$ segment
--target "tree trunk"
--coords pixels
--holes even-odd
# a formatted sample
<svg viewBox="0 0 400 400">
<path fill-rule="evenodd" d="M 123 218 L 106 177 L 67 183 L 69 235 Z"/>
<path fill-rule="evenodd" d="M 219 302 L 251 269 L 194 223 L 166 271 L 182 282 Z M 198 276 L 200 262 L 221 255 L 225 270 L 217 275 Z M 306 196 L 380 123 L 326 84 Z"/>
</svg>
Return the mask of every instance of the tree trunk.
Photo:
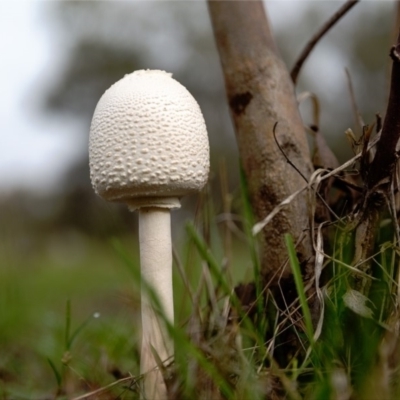
<svg viewBox="0 0 400 400">
<path fill-rule="evenodd" d="M 301 176 L 287 161 L 274 140 L 273 127 L 277 122 L 276 137 L 285 154 L 307 180 L 313 171 L 306 136 L 300 116 L 292 82 L 288 72 L 278 53 L 263 6 L 262 1 L 209 1 L 208 5 L 225 80 L 226 91 L 232 119 L 234 124 L 241 162 L 247 181 L 251 201 L 257 220 L 263 219 L 285 198 L 305 185 L 305 180 Z M 305 193 L 296 198 L 290 205 L 276 215 L 272 221 L 263 230 L 261 236 L 261 257 L 262 273 L 265 279 L 281 276 L 280 268 L 286 263 L 288 255 L 283 235 L 290 232 L 296 242 L 302 238 L 297 248 L 300 262 L 306 261 L 312 256 L 307 199 Z M 287 265 L 282 272 L 284 278 L 290 277 L 290 269 Z"/>
</svg>

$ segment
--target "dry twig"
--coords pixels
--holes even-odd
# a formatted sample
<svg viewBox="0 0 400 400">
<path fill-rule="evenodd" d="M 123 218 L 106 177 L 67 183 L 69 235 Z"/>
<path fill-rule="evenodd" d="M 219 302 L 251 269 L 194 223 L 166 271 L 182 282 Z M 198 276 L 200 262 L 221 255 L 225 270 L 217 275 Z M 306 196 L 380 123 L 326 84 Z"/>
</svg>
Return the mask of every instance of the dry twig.
<svg viewBox="0 0 400 400">
<path fill-rule="evenodd" d="M 299 73 L 302 66 L 315 46 L 322 37 L 343 17 L 359 0 L 349 0 L 330 18 L 310 40 L 305 47 L 298 58 L 291 72 L 291 77 L 294 84 L 296 84 Z"/>
<path fill-rule="evenodd" d="M 355 156 L 343 164 L 339 167 L 331 171 L 323 169 L 318 169 L 314 172 L 307 185 L 304 185 L 303 187 L 286 198 L 280 203 L 261 221 L 257 223 L 253 226 L 252 231 L 253 235 L 257 235 L 272 219 L 278 213 L 295 199 L 301 193 L 308 189 L 312 189 L 316 182 L 320 182 L 332 177 L 345 170 L 356 162 L 360 158 L 362 154 L 360 153 Z M 381 135 L 377 135 L 374 139 L 369 142 L 368 150 L 375 146 Z"/>
<path fill-rule="evenodd" d="M 130 376 L 118 380 L 106 386 L 93 391 L 74 398 L 71 400 L 82 400 L 87 399 L 91 397 L 110 390 L 113 387 L 122 383 L 130 381 L 135 382 L 136 378 L 132 376 Z"/>
</svg>

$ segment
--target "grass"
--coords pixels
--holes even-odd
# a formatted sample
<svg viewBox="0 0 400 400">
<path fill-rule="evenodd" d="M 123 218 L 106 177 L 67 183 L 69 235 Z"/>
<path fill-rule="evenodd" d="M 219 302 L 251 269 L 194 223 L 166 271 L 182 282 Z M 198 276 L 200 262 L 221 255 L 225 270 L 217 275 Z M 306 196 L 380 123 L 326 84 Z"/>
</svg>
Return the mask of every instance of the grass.
<svg viewBox="0 0 400 400">
<path fill-rule="evenodd" d="M 90 387 L 92 381 L 110 381 L 113 377 L 108 370 L 117 367 L 123 370 L 133 367 L 137 358 L 133 356 L 138 340 L 138 322 L 139 314 L 137 297 L 129 280 L 129 273 L 110 247 L 80 235 L 79 239 L 71 241 L 60 235 L 57 247 L 65 256 L 55 261 L 46 247 L 37 249 L 25 259 L 19 254 L 1 260 L 0 279 L 0 341 L 2 350 L 0 354 L 0 392 L 4 398 L 32 398 L 39 399 L 54 396 L 58 389 L 56 380 L 48 359 L 61 371 L 60 365 L 67 349 L 72 357 L 70 367 L 76 370 L 78 381 L 82 375 Z M 66 303 L 70 301 L 70 332 L 72 333 L 85 321 L 96 313 L 100 314 L 98 318 L 92 319 L 68 346 L 65 342 Z M 13 245 L 2 241 L 2 246 L 7 247 Z M 81 255 L 77 256 L 79 250 Z"/>
<path fill-rule="evenodd" d="M 374 259 L 374 278 L 369 298 L 351 290 L 352 239 L 341 224 L 331 226 L 332 253 L 325 257 L 320 285 L 324 313 L 309 309 L 310 288 L 303 282 L 294 244 L 290 236 L 285 238 L 297 293 L 293 303 L 283 306 L 269 290 L 265 291 L 258 283 L 250 284 L 259 271 L 256 242 L 250 232 L 254 223 L 244 187 L 233 199 L 235 207 L 243 213 L 235 216 L 225 207 L 222 220 L 209 197 L 200 200 L 201 208 L 207 210 L 195 222 L 187 224 L 183 241 L 174 253 L 174 275 L 176 322 L 169 330 L 176 343 L 175 362 L 164 369 L 171 398 L 184 399 L 325 399 L 391 399 L 400 395 L 397 380 L 398 339 L 396 314 L 398 255 L 390 225 L 382 225 Z M 69 399 L 95 392 L 89 399 L 139 399 L 139 357 L 140 323 L 138 250 L 135 237 L 115 238 L 104 243 L 75 232 L 49 236 L 25 255 L 18 246 L 17 237 L 8 236 L 1 244 L 0 275 L 0 394 L 3 399 Z M 253 296 L 246 300 L 238 289 L 238 282 L 246 282 Z"/>
<path fill-rule="evenodd" d="M 306 294 L 303 283 L 302 275 L 299 263 L 297 258 L 295 246 L 292 238 L 290 234 L 285 234 L 285 240 L 289 257 L 289 261 L 292 271 L 300 304 L 306 329 L 305 330 L 308 340 L 312 345 L 314 340 L 314 330 L 310 311 L 306 296 Z"/>
<path fill-rule="evenodd" d="M 78 232 L 52 232 L 47 236 L 38 236 L 35 232 L 23 231 L 24 241 L 18 239 L 22 232 L 13 228 L 0 243 L 0 370 L 0 394 L 2 398 L 21 399 L 68 398 L 100 388 L 126 376 L 139 374 L 138 351 L 140 336 L 139 267 L 137 237 L 115 238 L 105 242 L 90 238 Z M 176 251 L 185 275 L 186 285 L 194 286 L 202 274 L 201 257 L 193 251 L 193 243 L 182 243 L 183 251 Z M 176 268 L 174 279 L 176 294 L 176 313 L 178 322 L 190 319 L 191 308 L 189 293 Z M 238 269 L 247 263 L 243 244 L 238 243 L 235 262 L 235 280 L 243 277 L 243 272 Z M 112 398 L 122 394 L 123 398 L 136 398 L 135 389 L 117 386 L 107 394 Z M 189 341 L 186 351 L 194 357 L 199 354 Z M 182 329 L 174 333 L 178 342 L 182 342 Z M 212 368 L 212 364 L 204 358 L 200 358 L 201 364 Z M 26 242 L 31 240 L 35 243 L 25 251 Z M 218 252 L 221 256 L 224 251 L 220 247 Z M 212 235 L 218 235 L 214 226 Z"/>
</svg>

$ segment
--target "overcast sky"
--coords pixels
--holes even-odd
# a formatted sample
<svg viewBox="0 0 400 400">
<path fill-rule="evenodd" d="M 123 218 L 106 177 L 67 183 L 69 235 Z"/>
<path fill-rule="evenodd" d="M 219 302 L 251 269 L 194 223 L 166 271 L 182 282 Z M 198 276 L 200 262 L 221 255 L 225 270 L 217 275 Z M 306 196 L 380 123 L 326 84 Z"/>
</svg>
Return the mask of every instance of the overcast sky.
<svg viewBox="0 0 400 400">
<path fill-rule="evenodd" d="M 65 127 L 60 119 L 54 120 L 42 117 L 35 110 L 35 100 L 39 98 L 39 81 L 47 74 L 52 74 L 52 57 L 57 57 L 57 53 L 53 51 L 48 30 L 40 12 L 44 2 L 23 2 L 15 1 L 0 1 L 0 52 L 1 56 L 0 73 L 0 119 L 1 123 L 0 138 L 0 189 L 3 193 L 8 190 L 19 187 L 25 187 L 42 190 L 53 187 L 55 181 L 82 149 L 75 146 L 77 137 L 72 133 L 76 131 L 70 121 Z"/>
<path fill-rule="evenodd" d="M 0 119 L 1 123 L 0 138 L 0 195 L 19 187 L 43 190 L 52 188 L 60 176 L 75 159 L 80 159 L 82 154 L 86 150 L 87 136 L 82 137 L 82 128 L 77 126 L 77 121 L 40 116 L 35 108 L 43 79 L 56 73 L 60 55 L 51 40 L 50 31 L 41 11 L 46 2 L 9 0 L 11 1 L 0 1 L 0 52 L 1 56 L 0 71 Z M 283 7 L 277 3 L 269 8 L 270 17 L 274 24 L 287 23 L 290 18 L 299 18 L 299 14 L 304 7 L 303 0 L 291 2 L 290 7 Z"/>
</svg>

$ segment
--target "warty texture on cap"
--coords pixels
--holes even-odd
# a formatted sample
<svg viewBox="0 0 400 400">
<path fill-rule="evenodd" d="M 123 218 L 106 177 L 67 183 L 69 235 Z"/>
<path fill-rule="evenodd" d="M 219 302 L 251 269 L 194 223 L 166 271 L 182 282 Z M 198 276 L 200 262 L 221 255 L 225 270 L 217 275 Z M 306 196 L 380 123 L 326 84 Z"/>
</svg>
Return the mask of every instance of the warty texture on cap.
<svg viewBox="0 0 400 400">
<path fill-rule="evenodd" d="M 97 194 L 110 201 L 132 202 L 145 203 L 147 198 L 172 197 L 178 198 L 182 196 L 202 189 L 208 179 L 209 167 L 209 146 L 205 122 L 199 106 L 188 90 L 173 78 L 171 74 L 157 70 L 140 70 L 127 75 L 108 89 L 103 95 L 96 106 L 90 130 L 89 149 L 90 173 L 92 184 Z"/>
</svg>

